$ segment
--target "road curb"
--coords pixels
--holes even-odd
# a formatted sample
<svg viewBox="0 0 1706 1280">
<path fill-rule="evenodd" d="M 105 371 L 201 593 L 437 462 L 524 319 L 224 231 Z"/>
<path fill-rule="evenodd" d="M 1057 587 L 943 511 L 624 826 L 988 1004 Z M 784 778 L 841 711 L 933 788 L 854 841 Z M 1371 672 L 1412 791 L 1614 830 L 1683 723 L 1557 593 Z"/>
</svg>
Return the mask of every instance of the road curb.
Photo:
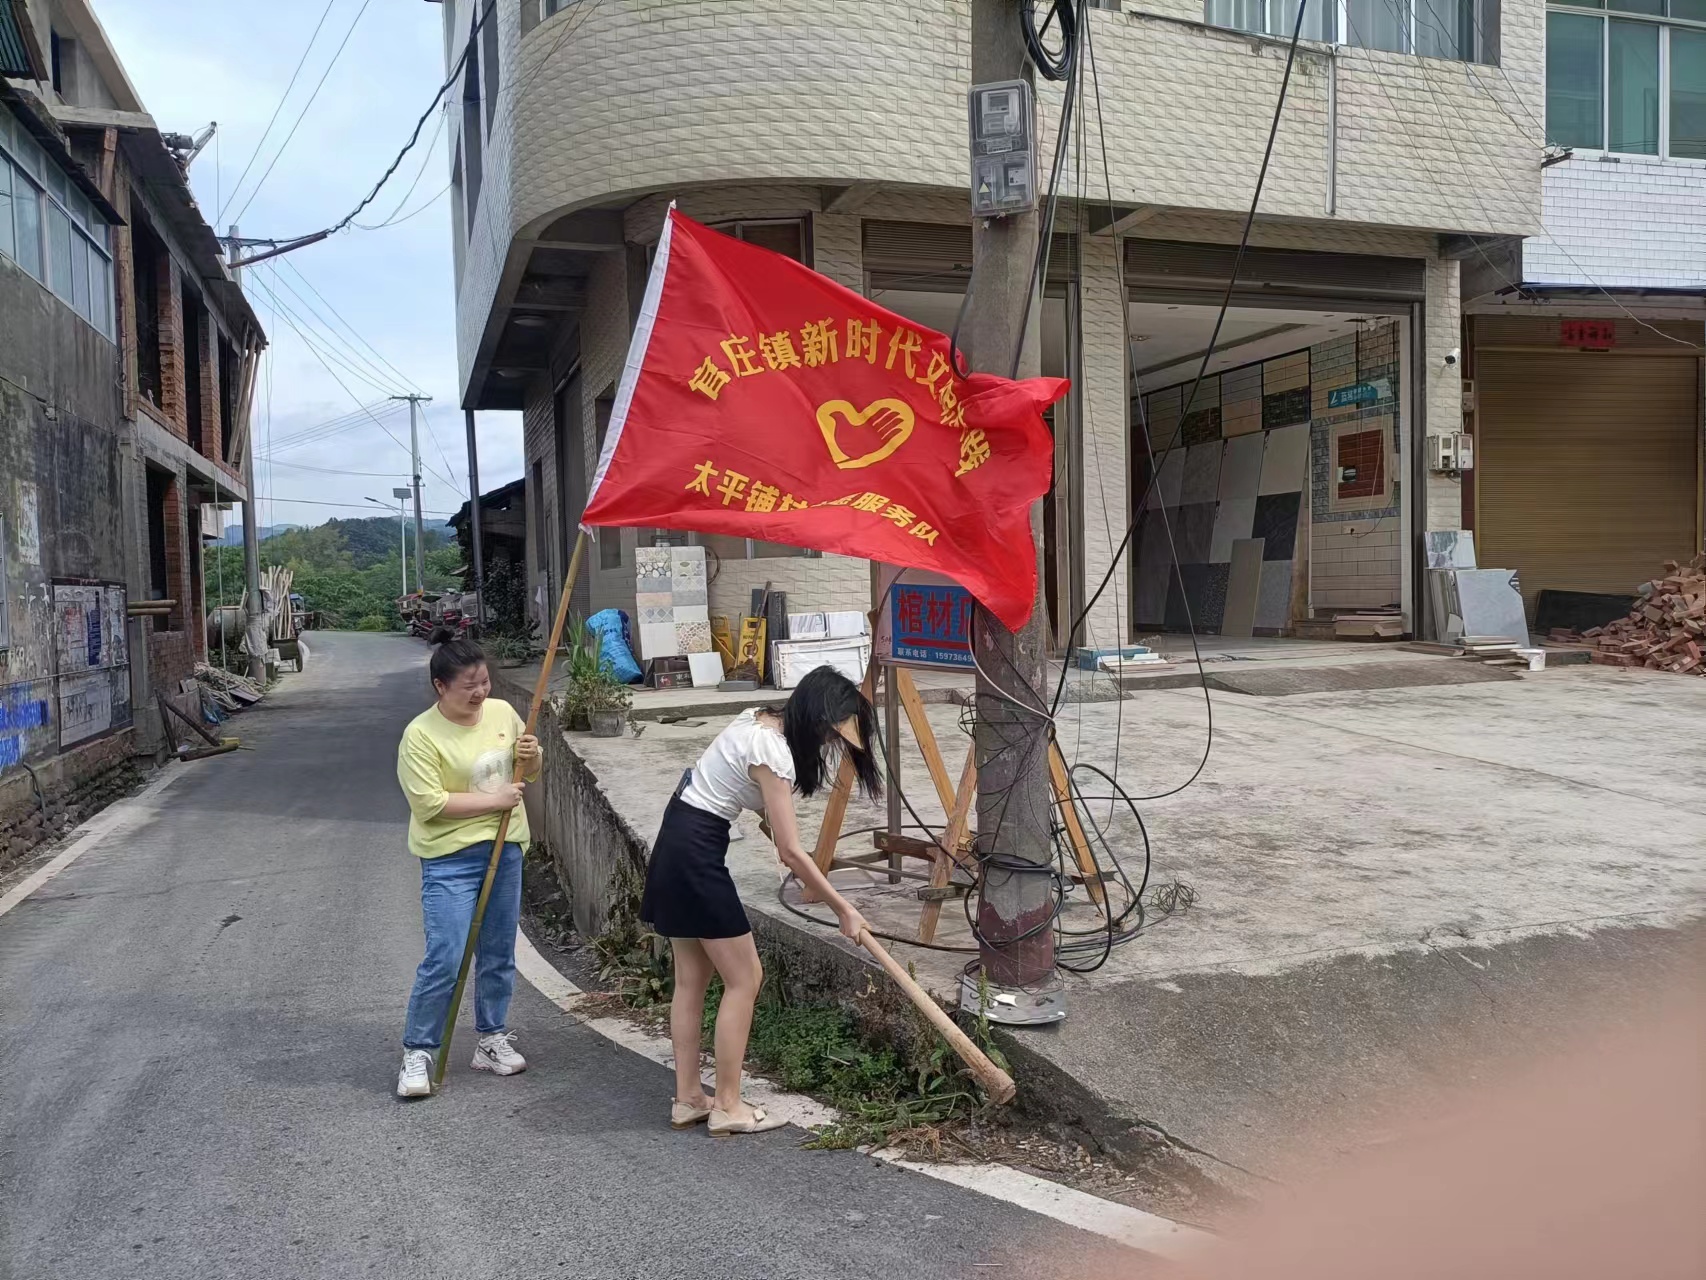
<svg viewBox="0 0 1706 1280">
<path fill-rule="evenodd" d="M 1136 1251 L 1172 1261 L 1194 1258 L 1216 1238 L 1212 1233 L 998 1164 L 932 1164 L 909 1160 L 894 1150 L 865 1150 L 869 1158 L 1013 1205 Z M 552 965 L 518 928 L 516 946 L 516 968 L 548 1001 L 592 1031 L 644 1058 L 673 1068 L 674 1058 L 669 1038 L 646 1031 L 623 1019 L 585 1016 L 581 1011 L 588 995 Z M 831 1123 L 838 1115 L 833 1109 L 802 1095 L 780 1090 L 753 1076 L 745 1093 L 755 1103 L 803 1128 Z"/>
<path fill-rule="evenodd" d="M 135 794 L 115 802 L 76 828 L 71 835 L 71 843 L 52 859 L 25 878 L 0 898 L 0 918 L 10 912 L 102 840 L 153 813 L 150 801 L 184 774 L 186 765 L 170 761 L 162 770 L 161 775 Z"/>
</svg>

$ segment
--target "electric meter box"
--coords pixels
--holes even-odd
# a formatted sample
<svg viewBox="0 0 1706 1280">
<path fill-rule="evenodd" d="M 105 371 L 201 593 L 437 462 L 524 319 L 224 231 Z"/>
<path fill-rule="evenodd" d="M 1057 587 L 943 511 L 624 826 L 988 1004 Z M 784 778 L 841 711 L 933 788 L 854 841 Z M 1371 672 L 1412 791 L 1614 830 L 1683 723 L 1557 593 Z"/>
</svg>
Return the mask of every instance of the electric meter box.
<svg viewBox="0 0 1706 1280">
<path fill-rule="evenodd" d="M 1037 181 L 1033 87 L 1023 79 L 973 86 L 969 96 L 972 214 L 977 217 L 1000 217 L 1033 211 L 1037 205 Z"/>
</svg>

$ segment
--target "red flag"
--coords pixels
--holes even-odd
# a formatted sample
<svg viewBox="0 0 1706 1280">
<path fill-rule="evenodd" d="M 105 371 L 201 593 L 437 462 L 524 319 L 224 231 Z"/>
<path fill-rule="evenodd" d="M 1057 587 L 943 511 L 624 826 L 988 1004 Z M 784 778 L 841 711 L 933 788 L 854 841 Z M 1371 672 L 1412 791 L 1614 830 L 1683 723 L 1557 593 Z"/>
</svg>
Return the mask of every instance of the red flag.
<svg viewBox="0 0 1706 1280">
<path fill-rule="evenodd" d="M 939 572 L 960 582 L 1014 630 L 1028 620 L 1037 588 L 1029 509 L 1050 484 L 1054 441 L 1040 413 L 1067 391 L 1065 379 L 1012 380 L 982 373 L 960 378 L 950 365 L 948 341 L 780 254 L 719 234 L 672 210 L 662 235 L 582 524 L 659 527 L 772 541 Z"/>
</svg>

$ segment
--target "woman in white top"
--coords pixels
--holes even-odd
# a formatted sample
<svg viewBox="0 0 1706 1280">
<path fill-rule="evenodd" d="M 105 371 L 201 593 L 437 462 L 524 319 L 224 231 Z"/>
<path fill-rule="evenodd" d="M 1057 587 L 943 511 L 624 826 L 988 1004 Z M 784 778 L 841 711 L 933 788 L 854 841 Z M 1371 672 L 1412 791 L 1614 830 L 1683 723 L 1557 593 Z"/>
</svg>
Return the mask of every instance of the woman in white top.
<svg viewBox="0 0 1706 1280">
<path fill-rule="evenodd" d="M 818 793 L 843 752 L 850 758 L 862 790 L 873 798 L 881 793 L 877 766 L 868 748 L 875 721 L 870 703 L 855 684 L 827 666 L 808 673 L 780 710 L 743 711 L 710 745 L 671 800 L 652 848 L 640 918 L 672 942 L 674 969 L 671 1026 L 677 1081 L 671 1124 L 684 1129 L 706 1120 L 713 1135 L 765 1132 L 784 1123 L 745 1103 L 739 1094 L 742 1068 L 755 1002 L 764 975 L 749 924 L 725 862 L 732 822 L 744 808 L 765 819 L 782 860 L 812 896 L 834 908 L 843 934 L 856 941 L 866 925 L 859 913 L 834 889 L 801 844 L 792 796 Z M 724 990 L 715 1026 L 716 1097 L 706 1097 L 698 1068 L 704 1003 L 712 973 L 722 977 Z"/>
</svg>

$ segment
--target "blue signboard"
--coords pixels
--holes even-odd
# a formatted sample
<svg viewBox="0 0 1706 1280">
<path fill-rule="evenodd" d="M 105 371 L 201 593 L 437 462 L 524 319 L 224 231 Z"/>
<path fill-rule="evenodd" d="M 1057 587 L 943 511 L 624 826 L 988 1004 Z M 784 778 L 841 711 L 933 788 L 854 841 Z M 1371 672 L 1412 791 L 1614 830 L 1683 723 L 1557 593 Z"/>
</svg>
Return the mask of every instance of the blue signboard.
<svg viewBox="0 0 1706 1280">
<path fill-rule="evenodd" d="M 892 661 L 971 669 L 975 666 L 971 650 L 971 619 L 974 598 L 965 588 L 955 585 L 917 584 L 897 582 L 891 592 Z"/>
<path fill-rule="evenodd" d="M 1328 408 L 1337 408 L 1377 402 L 1390 396 L 1390 383 L 1384 379 L 1368 382 L 1359 382 L 1351 385 L 1330 390 Z"/>
</svg>

